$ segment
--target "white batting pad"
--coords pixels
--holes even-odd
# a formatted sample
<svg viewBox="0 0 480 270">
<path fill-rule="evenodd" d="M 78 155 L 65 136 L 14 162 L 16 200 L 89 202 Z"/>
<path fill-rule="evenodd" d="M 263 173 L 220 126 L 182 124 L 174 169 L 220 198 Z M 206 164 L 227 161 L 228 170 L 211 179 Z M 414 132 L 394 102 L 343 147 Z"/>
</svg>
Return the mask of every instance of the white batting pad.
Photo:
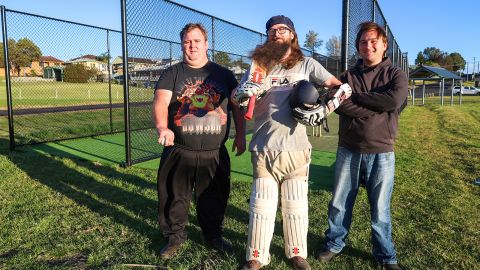
<svg viewBox="0 0 480 270">
<path fill-rule="evenodd" d="M 250 198 L 250 217 L 248 231 L 248 239 L 246 253 L 246 260 L 257 260 L 263 265 L 267 265 L 270 261 L 269 247 L 273 236 L 278 199 L 278 183 L 272 178 L 256 178 L 253 183 L 252 192 Z"/>
<path fill-rule="evenodd" d="M 285 251 L 287 258 L 291 258 L 295 256 L 299 256 L 305 258 L 307 257 L 307 243 L 308 221 L 308 180 L 305 176 L 301 178 L 293 178 L 285 180 L 281 185 L 281 201 L 283 222 L 283 226 L 285 246 Z"/>
</svg>

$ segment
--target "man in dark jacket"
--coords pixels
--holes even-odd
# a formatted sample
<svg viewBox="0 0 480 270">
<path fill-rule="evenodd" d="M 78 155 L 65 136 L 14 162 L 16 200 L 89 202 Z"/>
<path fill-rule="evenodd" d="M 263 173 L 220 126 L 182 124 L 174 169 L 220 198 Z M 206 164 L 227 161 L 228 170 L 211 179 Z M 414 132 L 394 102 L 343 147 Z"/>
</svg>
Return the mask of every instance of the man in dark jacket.
<svg viewBox="0 0 480 270">
<path fill-rule="evenodd" d="M 356 47 L 362 59 L 354 67 L 343 74 L 340 79 L 343 83 L 347 83 L 354 89 L 351 98 L 343 103 L 336 111 L 340 116 L 339 137 L 339 146 L 337 151 L 333 197 L 329 204 L 328 215 L 329 228 L 325 231 L 326 239 L 325 250 L 319 253 L 317 258 L 322 261 L 329 261 L 342 250 L 351 224 L 353 207 L 360 184 L 364 183 L 367 192 L 371 210 L 371 239 L 373 247 L 372 251 L 376 260 L 383 265 L 385 269 L 399 269 L 392 237 L 392 230 L 390 205 L 394 182 L 394 170 L 395 166 L 394 145 L 398 127 L 398 120 L 402 105 L 408 94 L 408 82 L 405 72 L 393 66 L 389 58 L 384 56 L 388 46 L 385 30 L 380 26 L 372 22 L 365 22 L 360 25 L 356 40 Z"/>
</svg>

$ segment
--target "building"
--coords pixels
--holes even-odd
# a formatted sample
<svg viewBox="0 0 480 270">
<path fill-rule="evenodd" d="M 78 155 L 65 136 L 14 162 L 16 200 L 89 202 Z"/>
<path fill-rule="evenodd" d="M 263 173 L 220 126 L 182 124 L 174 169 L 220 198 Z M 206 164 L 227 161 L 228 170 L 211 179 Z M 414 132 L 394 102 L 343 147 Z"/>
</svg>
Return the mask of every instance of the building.
<svg viewBox="0 0 480 270">
<path fill-rule="evenodd" d="M 74 64 L 81 64 L 85 66 L 86 67 L 91 68 L 96 70 L 98 75 L 108 75 L 108 63 L 103 62 L 97 60 L 95 55 L 85 55 L 80 57 L 74 58 L 64 63 L 67 65 Z M 104 76 L 107 77 L 109 76 Z"/>
</svg>

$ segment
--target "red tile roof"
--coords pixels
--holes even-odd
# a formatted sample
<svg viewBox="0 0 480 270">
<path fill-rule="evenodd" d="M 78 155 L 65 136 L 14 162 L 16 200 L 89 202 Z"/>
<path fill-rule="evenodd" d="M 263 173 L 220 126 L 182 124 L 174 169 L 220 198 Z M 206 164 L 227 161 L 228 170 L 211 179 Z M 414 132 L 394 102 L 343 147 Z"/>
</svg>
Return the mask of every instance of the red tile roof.
<svg viewBox="0 0 480 270">
<path fill-rule="evenodd" d="M 58 62 L 62 63 L 65 62 L 52 56 L 41 56 L 39 63 L 40 62 Z"/>
</svg>

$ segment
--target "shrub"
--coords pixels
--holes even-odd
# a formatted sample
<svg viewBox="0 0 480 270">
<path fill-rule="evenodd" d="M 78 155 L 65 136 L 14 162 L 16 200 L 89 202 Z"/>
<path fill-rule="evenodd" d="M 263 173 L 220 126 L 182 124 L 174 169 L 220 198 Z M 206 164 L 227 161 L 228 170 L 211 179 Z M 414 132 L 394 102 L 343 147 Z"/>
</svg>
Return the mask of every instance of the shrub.
<svg viewBox="0 0 480 270">
<path fill-rule="evenodd" d="M 66 82 L 77 83 L 87 83 L 91 78 L 95 79 L 97 72 L 95 68 L 90 68 L 85 66 L 81 64 L 70 64 L 72 65 L 67 65 L 64 70 L 64 81 Z"/>
</svg>

